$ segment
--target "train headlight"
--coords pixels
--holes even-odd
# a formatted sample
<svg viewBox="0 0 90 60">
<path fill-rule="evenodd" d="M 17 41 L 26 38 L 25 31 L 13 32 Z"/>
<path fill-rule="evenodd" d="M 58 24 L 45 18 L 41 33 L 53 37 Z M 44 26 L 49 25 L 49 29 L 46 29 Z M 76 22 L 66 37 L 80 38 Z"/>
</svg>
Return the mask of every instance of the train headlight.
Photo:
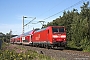
<svg viewBox="0 0 90 60">
<path fill-rule="evenodd" d="M 61 38 L 66 38 L 66 35 L 61 35 Z"/>
<path fill-rule="evenodd" d="M 53 38 L 58 38 L 58 36 L 57 35 L 53 35 Z"/>
</svg>

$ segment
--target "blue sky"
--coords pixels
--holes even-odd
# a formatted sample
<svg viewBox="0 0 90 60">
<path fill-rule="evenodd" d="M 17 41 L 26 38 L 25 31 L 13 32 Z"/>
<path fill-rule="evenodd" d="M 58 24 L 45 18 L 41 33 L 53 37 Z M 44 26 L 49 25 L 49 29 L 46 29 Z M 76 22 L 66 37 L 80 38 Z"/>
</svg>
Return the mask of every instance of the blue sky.
<svg viewBox="0 0 90 60">
<path fill-rule="evenodd" d="M 44 20 L 47 24 L 47 22 L 51 22 L 52 21 L 60 16 L 62 16 L 64 9 L 68 10 L 72 10 L 74 8 L 78 9 L 80 12 L 80 6 L 81 6 L 83 5 L 83 1 L 84 1 L 86 1 L 84 2 L 90 1 L 90 0 L 5 0 L 0 0 L 0 32 L 2 32 L 6 34 L 7 33 L 11 30 L 12 30 L 12 34 L 21 34 L 22 32 L 22 17 L 24 16 L 31 17 L 33 18 L 25 18 L 24 21 L 25 19 L 25 24 L 32 20 L 32 19 L 36 17 L 36 18 L 32 23 L 35 23 L 42 20 L 43 22 Z M 26 26 L 25 27 L 25 32 L 32 30 L 34 28 L 41 28 L 41 24 L 40 23 L 36 24 L 31 24 L 31 23 Z M 76 5 L 71 8 L 67 9 L 65 8 L 67 8 L 77 3 L 78 2 L 81 1 L 82 1 L 82 2 L 80 2 L 80 3 Z M 60 12 L 60 13 L 54 16 L 51 15 L 53 15 L 57 13 L 59 12 Z M 53 16 L 49 18 L 48 17 L 50 16 Z M 46 19 L 47 18 L 49 19 Z"/>
</svg>

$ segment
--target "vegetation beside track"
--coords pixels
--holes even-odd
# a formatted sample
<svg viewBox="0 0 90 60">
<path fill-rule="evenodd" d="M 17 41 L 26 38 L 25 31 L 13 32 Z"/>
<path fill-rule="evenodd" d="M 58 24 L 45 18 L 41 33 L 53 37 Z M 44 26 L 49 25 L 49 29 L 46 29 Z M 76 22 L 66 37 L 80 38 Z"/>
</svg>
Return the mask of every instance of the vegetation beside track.
<svg viewBox="0 0 90 60">
<path fill-rule="evenodd" d="M 30 50 L 26 50 L 25 48 L 19 47 L 13 47 L 9 46 L 12 44 L 9 44 L 3 43 L 2 48 L 0 51 L 0 59 L 3 60 L 56 60 L 52 58 L 44 55 L 42 54 L 38 54 L 37 52 Z"/>
</svg>

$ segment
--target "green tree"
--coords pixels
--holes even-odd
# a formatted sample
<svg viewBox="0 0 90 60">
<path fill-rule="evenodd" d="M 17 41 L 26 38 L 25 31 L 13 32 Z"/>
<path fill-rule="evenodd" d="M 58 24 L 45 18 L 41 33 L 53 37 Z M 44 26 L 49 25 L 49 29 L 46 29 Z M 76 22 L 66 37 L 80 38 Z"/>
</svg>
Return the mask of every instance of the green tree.
<svg viewBox="0 0 90 60">
<path fill-rule="evenodd" d="M 63 16 L 61 16 L 58 18 L 57 18 L 51 22 L 47 22 L 49 23 L 44 27 L 49 26 L 51 26 L 49 25 L 54 26 L 65 26 L 67 31 L 66 30 L 67 34 L 67 40 L 69 44 L 68 45 L 68 46 L 76 48 L 82 48 L 84 50 L 89 50 L 90 48 L 87 47 L 90 46 L 90 7 L 87 6 L 89 6 L 89 2 L 85 3 L 84 2 L 82 6 L 81 7 L 81 12 L 77 12 L 79 11 L 76 9 L 71 10 L 73 11 L 66 11 L 68 12 L 64 11 L 63 14 Z"/>
</svg>

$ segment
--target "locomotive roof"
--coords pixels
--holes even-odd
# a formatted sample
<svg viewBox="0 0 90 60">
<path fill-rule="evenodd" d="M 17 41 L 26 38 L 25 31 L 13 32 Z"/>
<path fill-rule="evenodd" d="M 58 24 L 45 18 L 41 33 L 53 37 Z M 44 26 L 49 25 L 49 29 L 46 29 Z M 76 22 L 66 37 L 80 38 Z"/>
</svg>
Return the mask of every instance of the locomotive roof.
<svg viewBox="0 0 90 60">
<path fill-rule="evenodd" d="M 47 26 L 50 27 L 66 27 L 64 26 Z"/>
<path fill-rule="evenodd" d="M 45 28 L 43 28 L 34 32 L 39 32 L 47 29 Z"/>
<path fill-rule="evenodd" d="M 39 32 L 50 28 L 51 27 L 65 27 L 63 26 L 48 26 L 48 27 L 40 29 L 40 30 L 35 31 L 35 32 Z"/>
</svg>

